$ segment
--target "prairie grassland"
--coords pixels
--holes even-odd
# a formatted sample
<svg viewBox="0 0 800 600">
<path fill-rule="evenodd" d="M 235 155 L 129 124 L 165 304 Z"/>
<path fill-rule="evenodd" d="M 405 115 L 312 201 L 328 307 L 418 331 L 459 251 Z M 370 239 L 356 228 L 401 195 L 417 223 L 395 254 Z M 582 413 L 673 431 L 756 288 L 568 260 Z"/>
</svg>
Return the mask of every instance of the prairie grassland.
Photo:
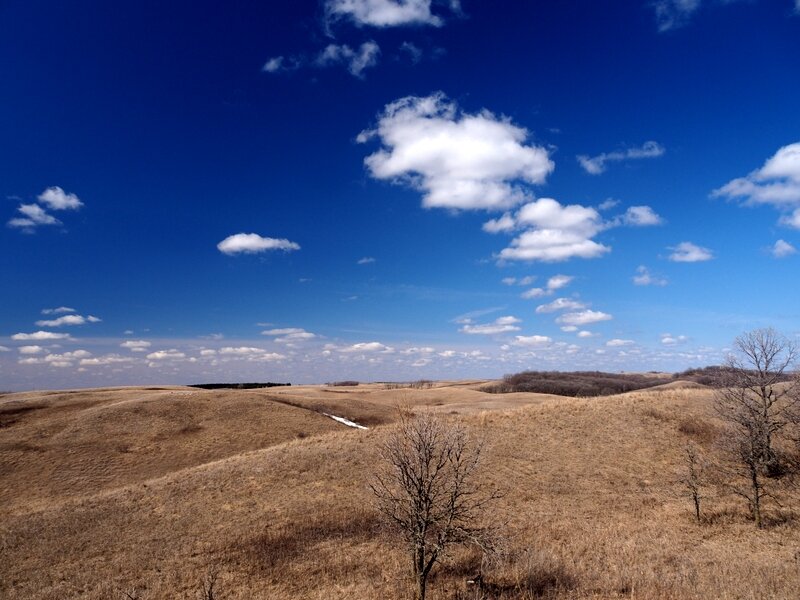
<svg viewBox="0 0 800 600">
<path fill-rule="evenodd" d="M 426 390 L 385 390 L 376 385 L 327 391 L 314 387 L 249 392 L 164 390 L 112 390 L 63 395 L 9 395 L 0 400 L 0 414 L 11 412 L 0 432 L 0 495 L 4 508 L 0 521 L 0 598 L 124 598 L 125 590 L 141 598 L 198 598 L 199 581 L 211 571 L 219 573 L 217 592 L 221 599 L 407 598 L 409 557 L 373 509 L 368 482 L 399 401 L 421 410 L 438 410 L 469 425 L 489 443 L 482 478 L 505 492 L 488 517 L 503 530 L 502 551 L 483 568 L 486 598 L 692 598 L 797 598 L 800 587 L 800 493 L 783 493 L 782 508 L 771 506 L 769 526 L 756 531 L 739 499 L 708 491 L 702 523 L 694 523 L 690 502 L 678 486 L 685 445 L 690 441 L 709 452 L 720 429 L 711 410 L 712 391 L 674 386 L 588 400 L 518 393 L 506 399 L 476 391 L 480 381 L 464 385 L 440 384 Z M 431 575 L 431 599 L 480 598 L 464 581 L 477 572 L 480 555 L 461 549 Z M 348 428 L 320 415 L 319 410 L 376 425 L 365 431 Z M 19 413 L 21 405 L 49 407 Z M 113 445 L 121 440 L 129 445 L 124 451 Z"/>
</svg>

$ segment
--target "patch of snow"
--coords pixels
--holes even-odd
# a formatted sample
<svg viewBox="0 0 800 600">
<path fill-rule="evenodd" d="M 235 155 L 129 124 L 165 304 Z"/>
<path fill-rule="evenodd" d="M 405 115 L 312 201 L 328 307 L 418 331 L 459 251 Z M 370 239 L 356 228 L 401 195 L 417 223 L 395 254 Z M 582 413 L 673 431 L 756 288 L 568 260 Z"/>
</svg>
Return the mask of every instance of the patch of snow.
<svg viewBox="0 0 800 600">
<path fill-rule="evenodd" d="M 321 413 L 328 417 L 347 426 L 365 430 L 369 428 L 349 420 L 343 417 L 338 416 L 327 413 Z"/>
</svg>

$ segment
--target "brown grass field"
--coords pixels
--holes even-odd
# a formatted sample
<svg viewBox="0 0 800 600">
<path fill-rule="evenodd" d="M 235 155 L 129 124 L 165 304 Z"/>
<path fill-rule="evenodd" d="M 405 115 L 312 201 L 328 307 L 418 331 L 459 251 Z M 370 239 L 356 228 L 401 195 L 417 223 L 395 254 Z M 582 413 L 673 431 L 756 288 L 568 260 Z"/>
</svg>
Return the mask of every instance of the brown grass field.
<svg viewBox="0 0 800 600">
<path fill-rule="evenodd" d="M 431 575 L 430 599 L 502 598 L 795 599 L 800 596 L 800 492 L 783 492 L 780 506 L 770 504 L 767 528 L 755 530 L 740 499 L 709 488 L 702 523 L 697 523 L 679 485 L 684 446 L 693 441 L 710 454 L 720 428 L 711 409 L 713 390 L 677 383 L 614 396 L 585 399 L 527 393 L 487 394 L 479 391 L 486 381 L 439 382 L 430 389 L 387 390 L 379 384 L 337 388 L 309 386 L 242 391 L 181 388 L 127 388 L 0 395 L 0 599 L 197 599 L 201 580 L 214 570 L 218 574 L 216 599 L 398 599 L 410 597 L 409 560 L 398 540 L 383 526 L 366 483 L 377 466 L 379 446 L 389 432 L 399 404 L 440 412 L 469 426 L 488 441 L 482 478 L 505 493 L 486 517 L 503 532 L 502 551 L 484 571 L 484 597 L 464 584 L 480 560 L 474 551 L 458 550 Z M 369 430 L 352 429 L 323 415 L 325 411 L 369 426 Z"/>
</svg>

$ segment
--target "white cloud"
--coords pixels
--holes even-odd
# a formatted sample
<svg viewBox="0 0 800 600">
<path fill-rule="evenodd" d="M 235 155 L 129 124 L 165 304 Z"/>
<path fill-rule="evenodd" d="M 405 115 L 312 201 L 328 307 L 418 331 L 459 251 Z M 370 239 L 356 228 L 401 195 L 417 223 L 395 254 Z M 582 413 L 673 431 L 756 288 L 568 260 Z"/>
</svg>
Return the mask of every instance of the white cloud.
<svg viewBox="0 0 800 600">
<path fill-rule="evenodd" d="M 510 246 L 499 253 L 499 259 L 551 262 L 563 261 L 574 257 L 595 258 L 609 251 L 609 248 L 592 240 L 605 227 L 597 210 L 593 208 L 579 205 L 563 205 L 553 199 L 542 198 L 524 205 L 518 212 L 516 218 L 517 225 L 530 228 L 511 242 Z"/>
<path fill-rule="evenodd" d="M 632 340 L 615 338 L 610 340 L 606 342 L 606 346 L 611 347 L 620 347 L 624 346 L 633 345 L 635 342 Z"/>
<path fill-rule="evenodd" d="M 5 346 L 0 346 L 0 352 L 10 352 L 10 348 L 9 348 Z"/>
<path fill-rule="evenodd" d="M 556 322 L 560 324 L 578 326 L 591 324 L 612 319 L 612 315 L 598 311 L 588 310 L 566 313 L 557 318 Z"/>
<path fill-rule="evenodd" d="M 521 336 L 515 336 L 515 341 L 513 344 L 517 346 L 529 346 L 540 347 L 549 345 L 552 341 L 551 337 L 541 335 Z"/>
<path fill-rule="evenodd" d="M 223 253 L 229 255 L 240 253 L 258 253 L 270 250 L 277 250 L 292 251 L 301 249 L 299 245 L 286 239 L 280 239 L 264 237 L 254 233 L 247 234 L 243 233 L 239 233 L 226 238 L 216 246 Z"/>
<path fill-rule="evenodd" d="M 578 301 L 566 298 L 558 298 L 547 304 L 540 305 L 536 308 L 535 312 L 540 314 L 556 312 L 562 310 L 577 310 L 585 308 L 585 304 Z"/>
<path fill-rule="evenodd" d="M 582 338 L 587 338 L 594 337 L 594 335 L 591 331 L 582 330 L 577 333 L 577 337 Z"/>
<path fill-rule="evenodd" d="M 88 358 L 80 359 L 80 366 L 101 366 L 124 363 L 131 363 L 134 359 L 130 357 L 123 357 L 115 354 L 111 354 L 100 357 Z"/>
<path fill-rule="evenodd" d="M 37 204 L 20 204 L 17 210 L 24 216 L 20 218 L 14 218 L 8 221 L 8 226 L 11 227 L 31 230 L 40 225 L 61 225 L 60 221 L 48 213 Z"/>
<path fill-rule="evenodd" d="M 516 324 L 522 322 L 518 318 L 511 316 L 503 316 L 488 324 L 474 324 L 470 322 L 465 323 L 460 332 L 468 334 L 491 335 L 521 330 Z"/>
<path fill-rule="evenodd" d="M 394 352 L 393 348 L 378 342 L 364 342 L 360 343 L 357 343 L 350 346 L 336 348 L 338 352 L 347 354 L 356 353 L 383 353 L 388 354 Z"/>
<path fill-rule="evenodd" d="M 45 349 L 41 346 L 35 345 L 28 345 L 26 346 L 22 346 L 18 349 L 21 354 L 31 355 L 32 354 L 38 354 L 42 353 Z"/>
<path fill-rule="evenodd" d="M 602 174 L 607 168 L 606 163 L 638 159 L 651 158 L 662 156 L 665 152 L 664 148 L 655 141 L 648 141 L 638 148 L 631 148 L 627 150 L 603 153 L 594 157 L 590 157 L 586 155 L 581 155 L 577 156 L 577 160 L 587 173 L 594 175 Z"/>
<path fill-rule="evenodd" d="M 218 353 L 221 355 L 233 355 L 242 356 L 263 354 L 267 352 L 264 348 L 250 347 L 224 347 L 219 349 Z"/>
<path fill-rule="evenodd" d="M 301 328 L 279 328 L 262 331 L 262 335 L 273 336 L 277 336 L 274 341 L 278 343 L 293 343 L 305 341 L 313 339 L 318 336 Z"/>
<path fill-rule="evenodd" d="M 561 331 L 569 333 L 574 332 L 578 330 L 577 326 L 571 325 L 566 325 L 568 326 L 564 326 L 560 327 Z"/>
<path fill-rule="evenodd" d="M 376 65 L 380 54 L 380 49 L 377 43 L 371 40 L 361 44 L 360 48 L 356 51 L 346 44 L 329 44 L 316 58 L 316 64 L 323 67 L 340 64 L 344 64 L 352 75 L 359 78 L 363 76 L 363 72 L 368 68 Z"/>
<path fill-rule="evenodd" d="M 435 352 L 435 348 L 431 347 L 411 347 L 404 349 L 399 353 L 405 355 L 424 354 L 430 354 Z"/>
<path fill-rule="evenodd" d="M 668 260 L 675 262 L 700 262 L 710 260 L 714 258 L 712 251 L 706 248 L 698 246 L 690 242 L 682 242 L 676 246 L 669 249 L 673 251 Z"/>
<path fill-rule="evenodd" d="M 526 144 L 528 130 L 512 124 L 510 120 L 485 110 L 477 114 L 464 113 L 440 91 L 428 97 L 405 97 L 386 106 L 375 130 L 361 132 L 356 140 L 362 143 L 377 136 L 384 146 L 364 160 L 372 177 L 410 184 L 424 193 L 423 206 L 430 207 L 495 210 L 509 208 L 529 199 L 529 192 L 519 184 L 542 184 L 554 167 L 545 148 Z"/>
<path fill-rule="evenodd" d="M 522 298 L 527 299 L 539 298 L 548 295 L 548 291 L 542 288 L 532 288 L 522 293 L 521 296 Z"/>
<path fill-rule="evenodd" d="M 45 205 L 52 210 L 76 210 L 84 205 L 75 194 L 67 193 L 61 188 L 57 186 L 47 188 L 38 197 L 39 202 Z"/>
<path fill-rule="evenodd" d="M 53 314 L 73 313 L 77 311 L 73 308 L 62 306 L 55 308 L 48 308 L 42 309 L 41 313 L 46 315 Z"/>
<path fill-rule="evenodd" d="M 547 286 L 548 290 L 553 291 L 561 289 L 566 286 L 573 281 L 574 277 L 560 274 L 551 277 L 548 279 Z"/>
<path fill-rule="evenodd" d="M 774 244 L 771 250 L 772 255 L 776 258 L 783 258 L 797 253 L 797 249 L 791 244 L 781 239 Z"/>
<path fill-rule="evenodd" d="M 129 340 L 131 341 L 126 341 L 120 344 L 120 347 L 128 349 L 133 352 L 144 352 L 151 346 L 151 342 L 143 340 Z"/>
<path fill-rule="evenodd" d="M 388 27 L 410 25 L 425 25 L 438 26 L 442 25 L 442 19 L 431 12 L 431 0 L 327 0 L 325 6 L 327 16 L 329 20 L 335 20 L 341 18 L 348 18 L 358 26 Z M 454 2 L 450 5 L 457 9 L 458 3 Z"/>
<path fill-rule="evenodd" d="M 12 340 L 23 341 L 32 341 L 55 340 L 69 339 L 69 334 L 43 331 L 39 331 L 32 333 L 17 333 L 12 336 Z"/>
<path fill-rule="evenodd" d="M 629 226 L 651 226 L 663 224 L 663 220 L 650 206 L 633 206 L 628 208 L 621 218 L 622 223 Z"/>
<path fill-rule="evenodd" d="M 283 56 L 279 56 L 268 59 L 262 68 L 262 70 L 266 72 L 273 73 L 280 71 L 284 68 L 284 60 L 285 60 Z"/>
<path fill-rule="evenodd" d="M 100 321 L 100 319 L 91 315 L 85 317 L 81 315 L 72 314 L 68 314 L 52 320 L 40 320 L 35 323 L 37 326 L 44 327 L 76 326 L 85 324 L 90 322 L 95 323 Z"/>
<path fill-rule="evenodd" d="M 71 361 L 88 358 L 92 354 L 84 349 L 80 349 L 75 351 L 58 354 L 49 354 L 44 357 L 43 361 L 57 367 L 65 367 L 72 366 Z"/>
<path fill-rule="evenodd" d="M 770 205 L 783 212 L 780 223 L 791 227 L 800 228 L 800 141 L 781 148 L 758 169 L 746 176 L 735 179 L 712 192 L 712 196 L 743 200 L 744 205 Z"/>
<path fill-rule="evenodd" d="M 373 257 L 363 257 L 357 261 L 357 265 L 362 265 L 371 264 L 376 262 L 376 259 Z"/>
<path fill-rule="evenodd" d="M 411 42 L 405 41 L 400 45 L 399 49 L 401 53 L 405 53 L 411 62 L 411 63 L 416 64 L 420 62 L 423 56 L 423 51 L 418 46 Z"/>
<path fill-rule="evenodd" d="M 181 352 L 176 349 L 171 349 L 167 350 L 162 350 L 158 351 L 148 354 L 146 358 L 152 361 L 171 360 L 182 359 L 186 357 L 185 353 Z"/>
<path fill-rule="evenodd" d="M 688 340 L 688 336 L 682 335 L 674 336 L 668 333 L 660 335 L 662 344 L 670 346 L 682 343 Z"/>
<path fill-rule="evenodd" d="M 483 230 L 488 233 L 492 233 L 509 232 L 514 230 L 516 226 L 515 218 L 509 213 L 504 213 L 501 217 L 489 220 L 482 225 Z"/>
<path fill-rule="evenodd" d="M 634 284 L 638 286 L 646 286 L 651 285 L 660 286 L 664 286 L 668 283 L 667 279 L 662 277 L 651 274 L 646 266 L 640 265 L 642 266 L 637 267 L 636 274 L 632 279 Z"/>
</svg>

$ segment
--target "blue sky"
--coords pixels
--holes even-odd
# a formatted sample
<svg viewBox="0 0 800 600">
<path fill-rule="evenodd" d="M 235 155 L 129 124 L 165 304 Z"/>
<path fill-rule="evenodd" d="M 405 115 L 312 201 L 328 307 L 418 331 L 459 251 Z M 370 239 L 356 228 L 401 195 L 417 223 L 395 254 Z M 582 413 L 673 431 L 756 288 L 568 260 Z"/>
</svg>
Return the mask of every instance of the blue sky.
<svg viewBox="0 0 800 600">
<path fill-rule="evenodd" d="M 525 369 L 676 370 L 718 362 L 735 336 L 754 327 L 773 326 L 791 337 L 800 334 L 800 2 L 789 0 L 656 0 L 494 3 L 465 0 L 318 0 L 283 2 L 10 2 L 0 4 L 0 132 L 1 266 L 5 286 L 0 313 L 0 389 L 18 389 L 233 380 L 309 382 L 498 376 Z"/>
</svg>

